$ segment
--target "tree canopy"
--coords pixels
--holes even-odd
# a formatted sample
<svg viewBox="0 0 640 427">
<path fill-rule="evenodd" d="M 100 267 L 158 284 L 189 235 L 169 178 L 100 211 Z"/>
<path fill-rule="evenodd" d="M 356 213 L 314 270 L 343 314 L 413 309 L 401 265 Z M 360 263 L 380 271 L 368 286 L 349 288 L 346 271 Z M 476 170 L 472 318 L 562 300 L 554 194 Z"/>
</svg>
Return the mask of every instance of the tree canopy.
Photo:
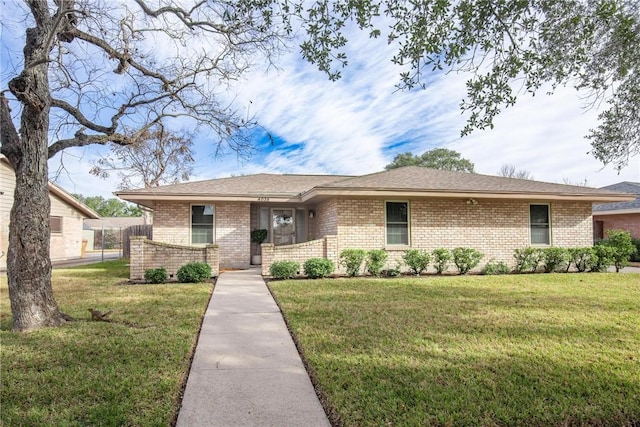
<svg viewBox="0 0 640 427">
<path fill-rule="evenodd" d="M 396 155 L 391 163 L 385 166 L 386 170 L 394 169 L 399 167 L 408 166 L 417 166 L 435 169 L 467 172 L 474 173 L 474 164 L 467 159 L 463 158 L 458 151 L 442 148 L 437 148 L 425 152 L 421 155 L 413 155 L 410 151 Z"/>
<path fill-rule="evenodd" d="M 92 209 L 103 217 L 137 217 L 142 215 L 141 209 L 137 207 L 116 198 L 111 198 L 107 199 L 101 196 L 84 196 L 80 194 L 73 194 L 74 197 Z"/>
<path fill-rule="evenodd" d="M 112 144 L 110 154 L 97 160 L 91 169 L 89 173 L 106 179 L 112 172 L 116 172 L 121 180 L 120 189 L 129 189 L 139 187 L 149 188 L 167 184 L 173 184 L 189 180 L 194 160 L 192 152 L 193 141 L 190 136 L 179 135 L 173 132 L 162 129 L 144 130 L 132 144 L 123 146 Z"/>
</svg>

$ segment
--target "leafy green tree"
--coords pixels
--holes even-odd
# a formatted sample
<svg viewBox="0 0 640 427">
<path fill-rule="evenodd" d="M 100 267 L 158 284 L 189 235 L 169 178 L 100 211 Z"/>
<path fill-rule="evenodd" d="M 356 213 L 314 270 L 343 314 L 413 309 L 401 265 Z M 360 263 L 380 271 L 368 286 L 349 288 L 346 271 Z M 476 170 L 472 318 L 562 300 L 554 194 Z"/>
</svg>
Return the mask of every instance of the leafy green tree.
<svg viewBox="0 0 640 427">
<path fill-rule="evenodd" d="M 80 194 L 73 194 L 74 197 L 92 209 L 103 217 L 135 217 L 142 216 L 142 213 L 139 207 L 130 204 L 115 198 L 106 199 L 101 196 L 88 196 L 86 197 Z"/>
<path fill-rule="evenodd" d="M 611 229 L 606 231 L 607 238 L 599 243 L 610 247 L 614 249 L 612 260 L 617 272 L 622 268 L 628 265 L 629 260 L 632 255 L 636 253 L 636 248 L 632 240 L 628 231 Z"/>
<path fill-rule="evenodd" d="M 405 166 L 417 166 L 435 169 L 467 172 L 474 173 L 474 164 L 470 161 L 461 157 L 461 154 L 454 150 L 442 148 L 437 148 L 427 151 L 420 156 L 414 155 L 410 152 L 403 153 L 396 155 L 392 162 L 385 167 L 386 170 L 389 170 Z"/>
</svg>

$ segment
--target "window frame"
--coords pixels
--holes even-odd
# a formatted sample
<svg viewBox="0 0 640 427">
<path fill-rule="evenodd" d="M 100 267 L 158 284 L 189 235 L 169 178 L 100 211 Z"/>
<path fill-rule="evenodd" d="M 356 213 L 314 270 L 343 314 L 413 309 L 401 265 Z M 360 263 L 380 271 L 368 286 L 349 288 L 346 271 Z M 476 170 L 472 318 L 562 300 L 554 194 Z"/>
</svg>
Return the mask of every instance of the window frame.
<svg viewBox="0 0 640 427">
<path fill-rule="evenodd" d="M 411 231 L 410 200 L 384 200 L 384 226 L 385 242 L 385 246 L 400 247 L 410 247 L 411 243 Z M 388 243 L 388 224 L 406 224 L 407 236 L 407 243 Z M 406 222 L 388 222 L 388 203 L 402 203 L 406 204 L 407 216 Z"/>
<path fill-rule="evenodd" d="M 209 244 L 214 244 L 216 241 L 216 208 L 215 204 L 201 203 L 202 204 L 195 203 L 190 204 L 189 223 L 189 245 L 194 246 L 203 246 Z M 195 206 L 211 206 L 213 210 L 211 228 L 212 226 L 212 243 L 193 243 L 193 207 Z M 209 225 L 207 224 L 195 224 L 198 225 Z"/>
<path fill-rule="evenodd" d="M 58 234 L 62 234 L 64 231 L 64 218 L 61 216 L 50 215 L 49 217 L 49 221 L 50 231 L 52 233 Z M 53 227 L 56 222 L 58 223 L 59 227 Z"/>
<path fill-rule="evenodd" d="M 551 204 L 547 202 L 539 202 L 535 203 L 529 203 L 528 215 L 529 229 L 529 242 L 531 246 L 547 247 L 552 246 L 552 223 L 551 208 Z M 531 210 L 532 206 L 546 206 L 547 212 L 548 222 L 546 223 L 547 231 L 548 243 L 534 243 L 532 240 L 532 230 L 533 226 L 532 221 L 532 212 Z M 539 223 L 535 225 L 540 225 Z"/>
</svg>

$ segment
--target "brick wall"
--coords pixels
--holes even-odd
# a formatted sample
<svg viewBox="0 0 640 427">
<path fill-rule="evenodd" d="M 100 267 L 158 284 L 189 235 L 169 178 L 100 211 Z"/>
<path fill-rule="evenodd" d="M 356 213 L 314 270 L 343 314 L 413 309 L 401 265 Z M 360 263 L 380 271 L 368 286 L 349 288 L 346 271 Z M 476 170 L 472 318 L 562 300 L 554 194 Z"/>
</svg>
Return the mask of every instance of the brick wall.
<svg viewBox="0 0 640 427">
<path fill-rule="evenodd" d="M 459 246 L 472 247 L 484 253 L 479 269 L 492 258 L 513 265 L 513 249 L 530 246 L 529 227 L 529 201 L 479 200 L 475 206 L 461 199 L 434 199 L 409 201 L 410 233 L 410 246 L 385 246 L 384 200 L 337 199 L 326 202 L 318 206 L 318 228 L 323 233 L 336 229 L 334 255 L 326 257 L 337 263 L 338 254 L 345 248 L 384 249 L 389 252 L 388 268 L 395 267 L 405 249 L 412 248 L 431 250 L 441 247 L 452 249 Z M 564 247 L 591 246 L 592 240 L 591 204 L 587 202 L 550 202 L 552 245 Z M 304 262 L 304 256 L 296 256 L 288 249 L 276 246 L 274 260 L 293 259 Z M 265 260 L 263 255 L 263 270 L 268 272 L 269 260 Z M 325 219 L 324 215 L 335 215 Z M 345 272 L 341 267 L 338 272 Z"/>
<path fill-rule="evenodd" d="M 250 221 L 251 215 L 249 202 L 204 202 L 197 202 L 203 204 L 213 204 L 215 208 L 215 225 L 214 242 L 220 247 L 220 268 L 237 268 L 241 269 L 248 268 L 250 264 Z M 159 203 L 154 210 L 154 220 L 153 224 L 154 240 L 160 242 L 178 245 L 190 245 L 190 225 L 191 203 Z"/>
<path fill-rule="evenodd" d="M 170 280 L 177 280 L 176 274 L 179 268 L 185 264 L 191 262 L 204 262 L 210 265 L 214 277 L 219 275 L 219 249 L 218 245 L 207 245 L 204 247 L 183 246 L 147 240 L 145 236 L 132 236 L 130 242 L 131 247 L 130 270 L 130 280 L 135 281 L 143 281 L 145 269 L 164 267 L 169 275 Z"/>
<path fill-rule="evenodd" d="M 606 231 L 612 229 L 622 229 L 630 232 L 632 238 L 640 239 L 640 213 L 633 214 L 632 212 L 628 214 L 606 215 L 594 215 L 593 221 L 603 221 L 603 237 L 606 238 Z"/>
</svg>

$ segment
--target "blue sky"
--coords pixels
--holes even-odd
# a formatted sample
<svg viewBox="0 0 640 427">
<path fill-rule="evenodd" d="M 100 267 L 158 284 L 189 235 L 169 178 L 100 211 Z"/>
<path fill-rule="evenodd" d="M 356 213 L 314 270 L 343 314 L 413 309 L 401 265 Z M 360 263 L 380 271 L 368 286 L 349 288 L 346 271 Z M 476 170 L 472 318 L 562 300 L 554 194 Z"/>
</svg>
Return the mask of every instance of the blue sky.
<svg viewBox="0 0 640 427">
<path fill-rule="evenodd" d="M 429 77 L 427 90 L 396 91 L 400 70 L 389 61 L 394 51 L 381 40 L 369 40 L 366 34 L 356 33 L 349 46 L 349 66 L 343 70 L 343 80 L 334 82 L 301 59 L 296 48 L 280 57 L 277 70 L 256 64 L 227 94 L 235 106 L 257 120 L 263 128 L 254 132 L 255 149 L 249 159 L 240 159 L 233 153 L 213 158 L 215 148 L 205 130 L 196 135 L 195 153 L 197 161 L 192 180 L 205 179 L 252 173 L 363 174 L 379 171 L 399 153 L 409 151 L 418 154 L 435 147 L 444 147 L 458 151 L 475 164 L 477 173 L 496 174 L 503 164 L 508 163 L 529 171 L 536 180 L 555 182 L 586 182 L 590 186 L 598 187 L 625 180 L 640 182 L 640 157 L 631 159 L 629 165 L 619 174 L 610 166 L 605 168 L 589 154 L 589 143 L 584 137 L 596 124 L 597 110 L 582 108 L 586 102 L 572 88 L 559 88 L 554 96 L 546 96 L 543 89 L 534 97 L 523 95 L 516 106 L 505 110 L 497 119 L 493 130 L 475 132 L 470 136 L 459 138 L 466 118 L 458 108 L 464 94 L 467 75 L 451 73 Z M 103 146 L 69 150 L 50 161 L 51 177 L 69 192 L 109 197 L 117 189 L 118 177 L 104 180 L 91 176 L 88 172 L 92 162 L 107 151 Z M 5 56 L 3 51 L 3 86 L 6 86 Z M 274 144 L 266 137 L 267 132 L 273 136 Z M 8 37 L 3 28 L 2 38 Z M 60 172 L 60 163 L 66 167 Z"/>
</svg>

